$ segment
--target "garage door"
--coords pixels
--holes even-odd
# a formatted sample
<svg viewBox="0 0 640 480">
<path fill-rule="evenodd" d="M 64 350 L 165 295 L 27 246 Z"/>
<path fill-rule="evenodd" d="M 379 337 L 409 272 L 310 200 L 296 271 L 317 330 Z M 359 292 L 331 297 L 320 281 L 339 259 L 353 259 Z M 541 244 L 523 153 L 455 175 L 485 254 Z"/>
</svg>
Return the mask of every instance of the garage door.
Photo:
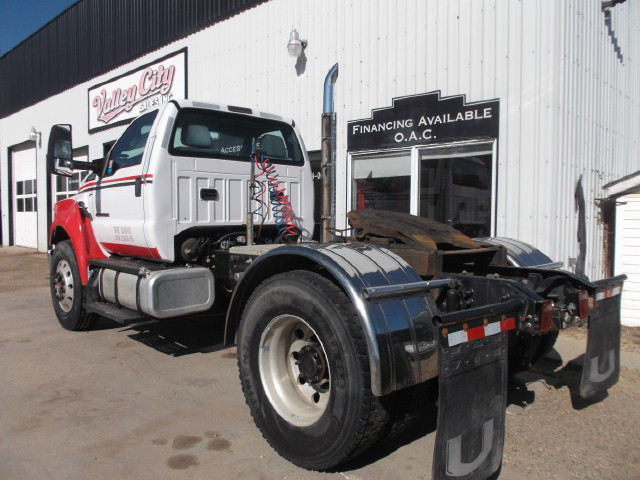
<svg viewBox="0 0 640 480">
<path fill-rule="evenodd" d="M 14 245 L 37 248 L 37 203 L 36 198 L 37 194 L 36 181 L 36 152 L 35 148 L 12 149 L 13 195 L 14 241 Z"/>
<path fill-rule="evenodd" d="M 615 274 L 625 273 L 629 279 L 625 282 L 622 297 L 622 303 L 621 320 L 624 325 L 633 326 L 640 326 L 640 204 L 640 193 L 619 197 L 616 213 Z"/>
</svg>

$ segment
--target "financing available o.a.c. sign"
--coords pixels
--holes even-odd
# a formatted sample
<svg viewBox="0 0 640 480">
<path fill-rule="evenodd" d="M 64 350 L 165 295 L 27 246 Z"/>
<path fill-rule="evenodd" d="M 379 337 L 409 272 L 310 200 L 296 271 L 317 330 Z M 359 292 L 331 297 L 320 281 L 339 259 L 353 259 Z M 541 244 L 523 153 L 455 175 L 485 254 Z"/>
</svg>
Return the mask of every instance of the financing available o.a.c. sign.
<svg viewBox="0 0 640 480">
<path fill-rule="evenodd" d="M 187 98 L 186 79 L 186 61 L 187 53 L 186 48 L 151 63 L 92 87 L 88 91 L 89 132 L 93 132 L 128 122 L 145 111 L 156 106 L 169 101 L 173 98 Z"/>
<path fill-rule="evenodd" d="M 417 145 L 484 138 L 497 138 L 499 133 L 499 100 L 493 100 L 467 103 L 464 95 L 442 97 L 438 91 L 428 93 L 395 98 L 392 107 L 374 109 L 370 118 L 348 122 L 347 142 L 349 151 L 407 147 Z"/>
</svg>

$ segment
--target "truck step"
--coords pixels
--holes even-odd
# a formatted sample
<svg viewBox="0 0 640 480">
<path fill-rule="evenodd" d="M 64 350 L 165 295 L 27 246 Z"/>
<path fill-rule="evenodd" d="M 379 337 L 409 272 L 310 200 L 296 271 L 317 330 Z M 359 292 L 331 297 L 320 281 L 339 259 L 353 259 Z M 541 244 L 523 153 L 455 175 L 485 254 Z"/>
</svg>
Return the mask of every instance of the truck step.
<svg viewBox="0 0 640 480">
<path fill-rule="evenodd" d="M 131 274 L 138 275 L 141 268 L 151 271 L 161 270 L 166 268 L 164 264 L 156 262 L 152 262 L 143 260 L 130 258 L 111 257 L 109 258 L 89 260 L 89 264 L 94 267 L 104 268 Z"/>
<path fill-rule="evenodd" d="M 88 302 L 84 305 L 87 311 L 96 313 L 101 316 L 123 324 L 130 324 L 144 319 L 145 318 L 134 311 L 126 308 L 119 308 L 112 304 L 100 302 Z"/>
</svg>

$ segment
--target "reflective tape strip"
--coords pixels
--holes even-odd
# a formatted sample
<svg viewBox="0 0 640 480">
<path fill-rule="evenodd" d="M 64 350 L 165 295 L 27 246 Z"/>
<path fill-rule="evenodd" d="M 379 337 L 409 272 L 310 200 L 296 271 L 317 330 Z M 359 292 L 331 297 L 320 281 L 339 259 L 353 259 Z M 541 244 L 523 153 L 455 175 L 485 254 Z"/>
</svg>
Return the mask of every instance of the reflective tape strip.
<svg viewBox="0 0 640 480">
<path fill-rule="evenodd" d="M 502 332 L 500 322 L 493 322 L 484 327 L 485 331 L 485 336 L 490 336 Z"/>
<path fill-rule="evenodd" d="M 623 288 L 619 285 L 613 288 L 600 291 L 596 293 L 595 297 L 596 301 L 598 301 L 615 296 L 621 294 Z"/>
<path fill-rule="evenodd" d="M 464 330 L 460 330 L 460 331 L 449 333 L 447 337 L 448 341 L 450 347 L 463 343 L 465 343 L 468 341 L 466 332 Z"/>
<path fill-rule="evenodd" d="M 506 331 L 515 329 L 515 318 L 513 317 L 504 319 L 487 324 L 487 325 L 464 329 L 452 332 L 448 332 L 446 335 L 449 347 L 452 347 L 460 344 L 477 340 Z"/>
</svg>

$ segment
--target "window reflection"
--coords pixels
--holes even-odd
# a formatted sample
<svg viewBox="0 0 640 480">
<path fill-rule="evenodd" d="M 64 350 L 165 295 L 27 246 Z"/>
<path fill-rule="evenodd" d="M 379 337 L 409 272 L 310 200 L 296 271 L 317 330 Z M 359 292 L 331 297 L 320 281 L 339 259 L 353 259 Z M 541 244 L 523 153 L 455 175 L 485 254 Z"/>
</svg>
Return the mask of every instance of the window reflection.
<svg viewBox="0 0 640 480">
<path fill-rule="evenodd" d="M 450 225 L 470 237 L 490 236 L 491 212 L 491 154 L 442 158 L 429 158 L 423 152 L 420 164 L 421 171 L 420 184 L 420 215 Z"/>
<path fill-rule="evenodd" d="M 409 213 L 410 209 L 411 180 L 410 173 L 410 151 L 396 152 L 389 154 L 379 154 L 359 156 L 354 158 L 353 168 L 354 190 L 353 208 L 357 210 L 368 209 L 385 210 Z"/>
</svg>

